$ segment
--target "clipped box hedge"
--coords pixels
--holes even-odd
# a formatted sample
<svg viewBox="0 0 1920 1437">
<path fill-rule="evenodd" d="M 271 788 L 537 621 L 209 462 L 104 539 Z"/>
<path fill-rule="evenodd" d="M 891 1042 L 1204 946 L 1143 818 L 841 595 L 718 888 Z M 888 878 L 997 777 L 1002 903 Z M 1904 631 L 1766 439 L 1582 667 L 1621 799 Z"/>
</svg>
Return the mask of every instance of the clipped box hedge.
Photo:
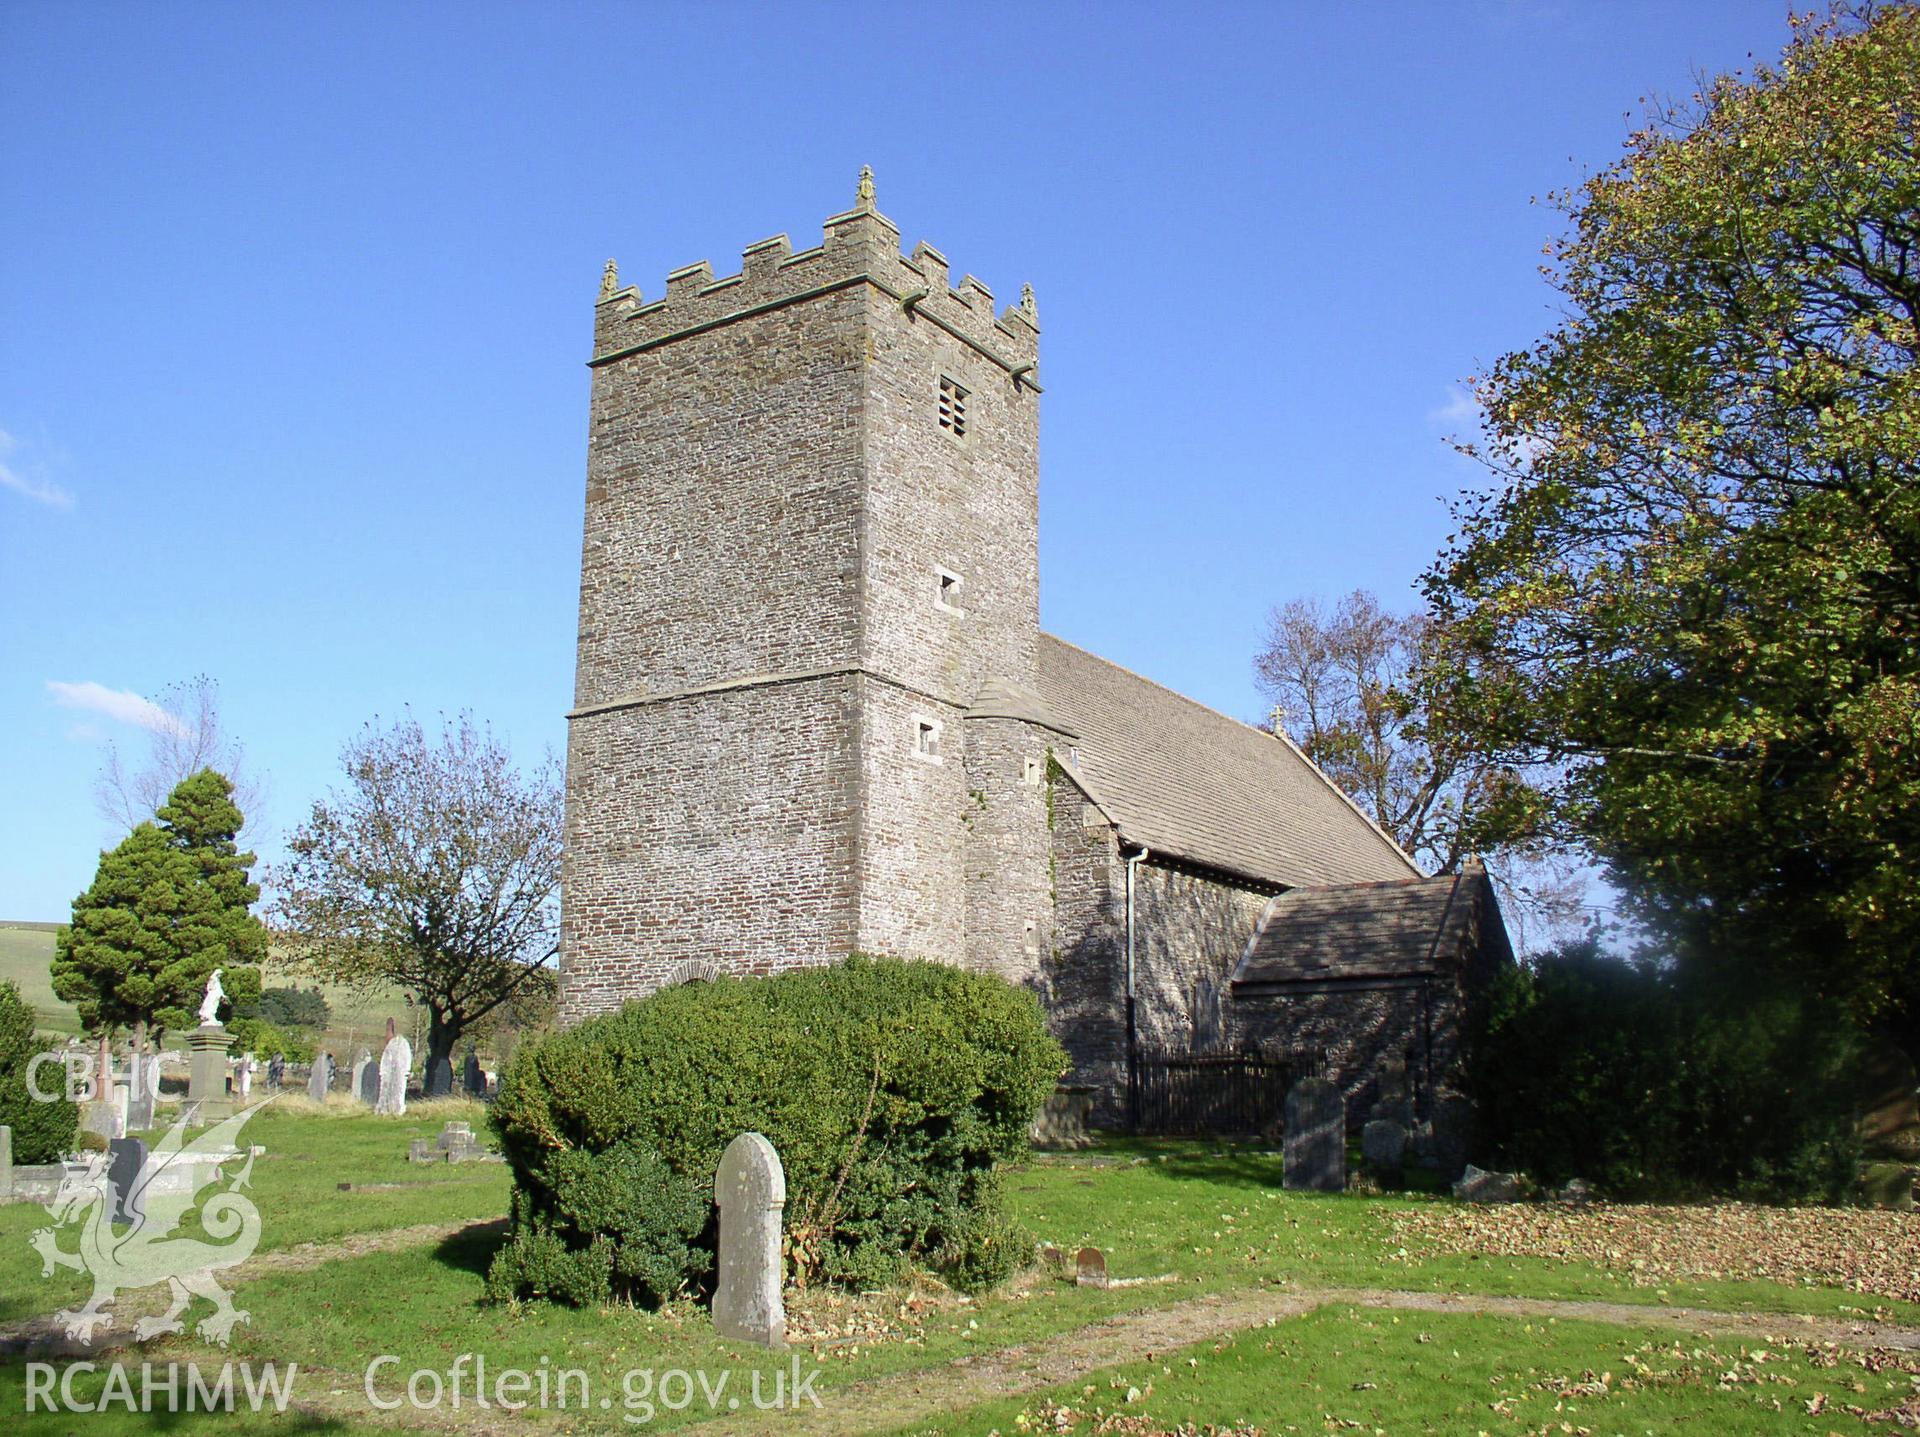
<svg viewBox="0 0 1920 1437">
<path fill-rule="evenodd" d="M 1067 1063 L 1031 994 L 995 978 L 938 964 L 855 957 L 836 966 L 675 986 L 522 1049 L 508 1070 L 489 1115 L 516 1180 L 510 1237 L 489 1277 L 495 1298 L 539 1296 L 585 1305 L 618 1296 L 652 1303 L 709 1284 L 714 1264 L 713 1175 L 725 1145 L 742 1132 L 759 1131 L 772 1142 L 786 1168 L 788 1252 L 796 1280 L 882 1286 L 913 1264 L 973 1289 L 999 1282 L 1026 1259 L 1031 1241 L 1004 1219 L 996 1166 L 1025 1152 L 1030 1123 Z"/>
</svg>

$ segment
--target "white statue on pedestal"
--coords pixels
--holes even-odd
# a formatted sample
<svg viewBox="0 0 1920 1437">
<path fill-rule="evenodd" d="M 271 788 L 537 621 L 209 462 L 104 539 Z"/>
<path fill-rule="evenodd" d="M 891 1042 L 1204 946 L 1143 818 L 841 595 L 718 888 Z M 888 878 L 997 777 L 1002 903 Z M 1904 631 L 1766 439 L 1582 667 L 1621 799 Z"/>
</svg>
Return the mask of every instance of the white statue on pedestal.
<svg viewBox="0 0 1920 1437">
<path fill-rule="evenodd" d="M 210 975 L 204 997 L 199 1009 L 199 1021 L 202 1026 L 218 1026 L 217 1010 L 225 995 L 220 981 L 221 969 L 215 968 Z"/>
</svg>

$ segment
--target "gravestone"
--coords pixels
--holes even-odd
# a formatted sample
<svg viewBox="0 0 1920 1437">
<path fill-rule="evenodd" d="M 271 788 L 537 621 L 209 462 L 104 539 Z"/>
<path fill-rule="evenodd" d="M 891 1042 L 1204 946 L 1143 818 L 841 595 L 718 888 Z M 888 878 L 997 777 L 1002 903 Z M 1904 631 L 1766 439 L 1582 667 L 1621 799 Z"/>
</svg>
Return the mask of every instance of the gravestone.
<svg viewBox="0 0 1920 1437">
<path fill-rule="evenodd" d="M 1497 1204 L 1517 1202 L 1521 1195 L 1519 1180 L 1517 1174 L 1483 1170 L 1470 1164 L 1465 1167 L 1463 1176 L 1453 1184 L 1453 1195 L 1459 1200 L 1472 1203 Z"/>
<path fill-rule="evenodd" d="M 1038 1254 L 1040 1262 L 1050 1271 L 1057 1274 L 1064 1273 L 1066 1262 L 1065 1252 L 1053 1243 L 1042 1244 Z"/>
<path fill-rule="evenodd" d="M 409 1141 L 409 1160 L 416 1163 L 426 1163 L 434 1160 L 434 1154 L 430 1143 L 426 1139 L 416 1138 Z"/>
<path fill-rule="evenodd" d="M 1091 1145 L 1092 1111 L 1096 1090 L 1090 1086 L 1057 1084 L 1034 1119 L 1029 1136 L 1035 1146 L 1052 1149 L 1076 1149 Z"/>
<path fill-rule="evenodd" d="M 357 1099 L 362 1097 L 367 1072 L 373 1067 L 373 1060 L 369 1051 L 362 1047 L 356 1054 L 351 1067 L 348 1089 L 349 1095 Z"/>
<path fill-rule="evenodd" d="M 469 1051 L 463 1071 L 463 1084 L 469 1096 L 484 1098 L 487 1094 L 486 1077 L 477 1056 L 477 1052 Z"/>
<path fill-rule="evenodd" d="M 309 1099 L 316 1103 L 324 1103 L 331 1085 L 332 1069 L 333 1065 L 331 1055 L 322 1049 L 315 1054 L 309 1073 L 307 1092 Z"/>
<path fill-rule="evenodd" d="M 450 1059 L 444 1056 L 436 1059 L 431 1063 L 426 1082 L 425 1096 L 429 1098 L 439 1098 L 451 1095 L 453 1084 L 452 1067 Z"/>
<path fill-rule="evenodd" d="M 1467 1157 L 1473 1142 L 1475 1115 L 1472 1102 L 1463 1095 L 1442 1091 L 1433 1100 L 1431 1120 L 1426 1124 L 1428 1161 L 1444 1178 L 1457 1178 L 1467 1166 Z"/>
<path fill-rule="evenodd" d="M 1914 1064 L 1898 1046 L 1883 1042 L 1873 1045 L 1858 1064 L 1859 1112 L 1858 1135 L 1869 1156 L 1908 1161 L 1920 1156 L 1920 1084 Z"/>
<path fill-rule="evenodd" d="M 115 1084 L 103 1099 L 85 1104 L 82 1125 L 84 1129 L 110 1141 L 125 1136 L 127 1131 L 128 1091 L 125 1085 Z"/>
<path fill-rule="evenodd" d="M 359 1069 L 355 1089 L 355 1096 L 362 1102 L 371 1108 L 377 1109 L 380 1089 L 380 1063 L 370 1060 Z"/>
<path fill-rule="evenodd" d="M 1102 1251 L 1094 1247 L 1082 1247 L 1076 1255 L 1076 1285 L 1105 1288 L 1109 1283 L 1106 1261 Z"/>
<path fill-rule="evenodd" d="M 153 1128 L 160 1078 L 159 1056 L 134 1054 L 130 1066 L 128 1126 L 131 1131 L 145 1131 Z"/>
<path fill-rule="evenodd" d="M 275 1054 L 268 1064 L 267 1071 L 268 1083 L 270 1088 L 277 1091 L 283 1086 L 285 1067 L 283 1055 Z"/>
<path fill-rule="evenodd" d="M 249 1098 L 254 1064 L 253 1056 L 249 1053 L 241 1055 L 237 1063 L 235 1073 L 235 1094 L 240 1103 L 244 1105 Z"/>
<path fill-rule="evenodd" d="M 1388 1181 L 1398 1180 L 1402 1172 L 1408 1143 L 1408 1129 L 1399 1122 L 1383 1118 L 1376 1118 L 1364 1125 L 1362 1132 L 1362 1151 L 1367 1170 L 1377 1179 Z"/>
<path fill-rule="evenodd" d="M 392 1033 L 393 1024 L 389 1021 L 390 1036 L 383 1050 L 379 1066 L 378 1095 L 374 1110 L 381 1115 L 394 1116 L 404 1115 L 406 1108 L 406 1091 L 412 1056 L 410 1043 L 405 1037 Z"/>
<path fill-rule="evenodd" d="M 0 1125 L 0 1203 L 11 1202 L 13 1193 L 12 1131 L 9 1125 Z"/>
<path fill-rule="evenodd" d="M 1285 1102 L 1285 1132 L 1283 1152 L 1283 1185 L 1288 1190 L 1344 1192 L 1347 1185 L 1345 1104 L 1340 1090 L 1330 1079 L 1309 1076 L 1293 1084 Z"/>
<path fill-rule="evenodd" d="M 148 1146 L 142 1139 L 122 1137 L 109 1141 L 108 1179 L 112 1198 L 112 1222 L 139 1224 L 145 1221 L 145 1194 L 137 1186 L 148 1155 Z"/>
<path fill-rule="evenodd" d="M 715 1327 L 721 1336 L 774 1348 L 785 1347 L 781 1244 L 785 1186 L 782 1164 L 770 1142 L 757 1132 L 737 1136 L 724 1151 L 715 1179 L 715 1200 L 719 1207 L 718 1281 L 712 1304 Z"/>
<path fill-rule="evenodd" d="M 1404 1128 L 1412 1126 L 1413 1116 L 1406 1058 L 1399 1054 L 1392 1054 L 1382 1060 L 1377 1085 L 1377 1098 L 1371 1114 L 1372 1118 L 1398 1123 Z"/>
</svg>

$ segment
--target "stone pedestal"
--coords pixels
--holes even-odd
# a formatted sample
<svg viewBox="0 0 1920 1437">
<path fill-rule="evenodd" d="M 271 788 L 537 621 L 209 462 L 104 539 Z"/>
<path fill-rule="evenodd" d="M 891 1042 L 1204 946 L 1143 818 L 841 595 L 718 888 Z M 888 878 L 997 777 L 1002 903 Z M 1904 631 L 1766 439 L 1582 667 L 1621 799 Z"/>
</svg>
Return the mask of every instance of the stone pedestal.
<svg viewBox="0 0 1920 1437">
<path fill-rule="evenodd" d="M 190 1068 L 187 1107 L 192 1121 L 202 1124 L 221 1120 L 231 1115 L 232 1105 L 226 1090 L 227 1052 L 231 1036 L 222 1024 L 199 1026 L 188 1034 L 187 1041 L 190 1052 Z"/>
</svg>

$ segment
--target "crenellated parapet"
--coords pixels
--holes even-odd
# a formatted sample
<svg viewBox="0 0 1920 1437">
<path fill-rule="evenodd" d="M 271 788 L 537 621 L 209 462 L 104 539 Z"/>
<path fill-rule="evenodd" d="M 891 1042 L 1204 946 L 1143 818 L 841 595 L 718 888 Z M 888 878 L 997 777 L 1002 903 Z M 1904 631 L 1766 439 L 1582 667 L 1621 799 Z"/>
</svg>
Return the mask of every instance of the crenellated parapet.
<svg viewBox="0 0 1920 1437">
<path fill-rule="evenodd" d="M 903 255 L 898 228 L 874 207 L 870 172 L 863 170 L 854 208 L 825 221 L 822 244 L 796 253 L 784 233 L 745 248 L 739 273 L 717 278 L 705 260 L 669 273 L 663 295 L 649 301 L 635 285 L 620 286 L 615 263 L 608 261 L 597 302 L 593 365 L 602 365 L 658 345 L 764 311 L 862 285 L 870 285 L 915 322 L 934 325 L 1003 366 L 1016 383 L 1034 387 L 1038 334 L 1037 310 L 1030 285 L 1023 288 L 1020 301 L 996 312 L 993 292 L 970 273 L 953 283 L 946 257 L 925 242 Z"/>
</svg>

